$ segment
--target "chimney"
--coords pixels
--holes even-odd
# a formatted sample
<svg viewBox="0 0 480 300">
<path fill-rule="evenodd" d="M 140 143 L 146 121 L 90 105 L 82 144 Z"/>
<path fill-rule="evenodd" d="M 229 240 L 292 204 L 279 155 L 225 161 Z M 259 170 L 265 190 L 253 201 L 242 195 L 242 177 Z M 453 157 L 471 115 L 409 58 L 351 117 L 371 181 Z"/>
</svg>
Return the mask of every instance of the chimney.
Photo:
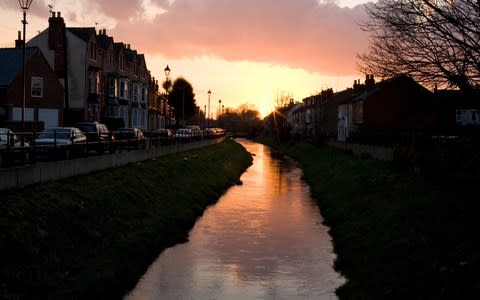
<svg viewBox="0 0 480 300">
<path fill-rule="evenodd" d="M 15 48 L 22 48 L 23 46 L 23 40 L 21 35 L 21 31 L 18 31 L 18 38 L 19 39 L 15 40 Z"/>
<path fill-rule="evenodd" d="M 103 35 L 106 35 L 106 29 L 103 29 Z"/>
<path fill-rule="evenodd" d="M 48 44 L 49 50 L 54 50 L 54 64 L 53 68 L 59 78 L 65 78 L 66 66 L 66 30 L 66 26 L 64 20 L 61 16 L 61 14 L 59 11 L 56 15 L 53 11 L 51 17 L 49 18 L 48 39 Z"/>
<path fill-rule="evenodd" d="M 365 86 L 366 90 L 368 90 L 374 87 L 375 83 L 375 80 L 373 75 L 366 74 L 368 75 L 366 75 Z"/>
</svg>

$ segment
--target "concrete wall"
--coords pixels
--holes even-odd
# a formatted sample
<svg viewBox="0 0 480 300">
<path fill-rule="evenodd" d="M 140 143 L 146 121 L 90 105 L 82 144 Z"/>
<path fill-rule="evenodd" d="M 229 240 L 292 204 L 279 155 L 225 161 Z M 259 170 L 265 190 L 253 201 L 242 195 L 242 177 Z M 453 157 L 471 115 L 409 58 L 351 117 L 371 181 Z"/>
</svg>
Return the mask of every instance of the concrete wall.
<svg viewBox="0 0 480 300">
<path fill-rule="evenodd" d="M 394 152 L 393 148 L 370 145 L 345 143 L 341 142 L 329 141 L 327 146 L 334 147 L 346 151 L 351 151 L 354 155 L 362 157 L 363 156 L 367 156 L 377 160 L 388 161 L 393 161 L 394 157 Z"/>
<path fill-rule="evenodd" d="M 223 138 L 207 140 L 198 142 L 185 144 L 178 144 L 142 150 L 128 151 L 124 151 L 111 154 L 68 160 L 49 162 L 39 162 L 33 165 L 0 169 L 0 190 L 15 189 L 22 188 L 29 185 L 62 179 L 77 175 L 86 174 L 97 171 L 121 166 L 134 162 L 143 161 L 170 154 L 182 152 L 211 145 L 221 142 Z"/>
</svg>

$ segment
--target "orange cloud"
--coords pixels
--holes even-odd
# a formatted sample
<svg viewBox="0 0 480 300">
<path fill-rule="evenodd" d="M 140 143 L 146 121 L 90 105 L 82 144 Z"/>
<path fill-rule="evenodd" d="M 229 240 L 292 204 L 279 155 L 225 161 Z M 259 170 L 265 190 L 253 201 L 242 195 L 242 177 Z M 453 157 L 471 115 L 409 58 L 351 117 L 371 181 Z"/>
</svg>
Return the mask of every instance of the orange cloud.
<svg viewBox="0 0 480 300">
<path fill-rule="evenodd" d="M 364 51 L 368 45 L 368 34 L 360 30 L 359 23 L 366 18 L 364 6 L 360 5 L 350 8 L 337 6 L 333 0 L 246 0 L 239 1 L 233 0 L 151 0 L 82 1 L 68 0 L 60 3 L 53 9 L 61 11 L 66 20 L 68 26 L 94 26 L 95 22 L 100 22 L 99 26 L 115 26 L 107 31 L 116 41 L 130 44 L 140 52 L 176 59 L 204 56 L 215 57 L 231 61 L 249 61 L 276 64 L 332 76 L 342 76 L 356 73 L 356 53 Z M 45 3 L 35 0 L 29 13 L 43 18 L 48 17 L 48 8 Z M 18 10 L 18 4 L 10 0 L 0 0 L 0 7 Z"/>
<path fill-rule="evenodd" d="M 368 42 L 367 34 L 361 31 L 358 24 L 366 17 L 363 5 L 352 8 L 341 8 L 334 4 L 319 4 L 317 0 L 254 0 L 232 1 L 204 0 L 176 0 L 169 6 L 167 0 L 150 0 L 166 9 L 165 13 L 159 14 L 151 21 L 139 20 L 134 22 L 120 21 L 110 32 L 116 39 L 130 43 L 143 52 L 156 53 L 173 58 L 209 55 L 229 60 L 246 60 L 279 64 L 329 75 L 347 75 L 355 72 L 355 53 L 366 49 Z M 122 5 L 127 5 L 133 12 L 138 7 L 139 1 L 120 1 Z M 108 14 L 118 16 L 115 9 Z"/>
</svg>

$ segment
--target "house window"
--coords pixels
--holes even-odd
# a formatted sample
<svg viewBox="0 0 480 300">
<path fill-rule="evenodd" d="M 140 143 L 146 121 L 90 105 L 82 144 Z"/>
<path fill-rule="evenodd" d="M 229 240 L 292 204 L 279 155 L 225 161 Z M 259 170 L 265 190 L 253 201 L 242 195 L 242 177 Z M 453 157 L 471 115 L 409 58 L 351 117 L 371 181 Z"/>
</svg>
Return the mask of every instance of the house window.
<svg viewBox="0 0 480 300">
<path fill-rule="evenodd" d="M 32 76 L 31 85 L 31 96 L 34 97 L 39 98 L 43 97 L 44 91 L 44 82 L 42 77 L 40 77 Z"/>
<path fill-rule="evenodd" d="M 141 96 L 141 100 L 142 102 L 146 102 L 147 94 L 146 88 L 144 87 L 142 87 Z"/>
<path fill-rule="evenodd" d="M 119 58 L 119 69 L 122 71 L 124 71 L 125 65 L 123 64 L 125 64 L 123 55 L 120 55 Z"/>
<path fill-rule="evenodd" d="M 109 63 L 110 65 L 114 65 L 115 59 L 113 51 L 109 51 Z"/>
<path fill-rule="evenodd" d="M 117 97 L 118 93 L 117 80 L 116 78 L 110 78 L 109 81 L 109 96 L 113 97 Z"/>
<path fill-rule="evenodd" d="M 138 101 L 138 88 L 137 84 L 134 84 L 133 87 L 133 101 L 136 102 Z"/>
<path fill-rule="evenodd" d="M 456 122 L 458 123 L 462 121 L 462 114 L 463 116 L 462 110 L 456 110 Z"/>
<path fill-rule="evenodd" d="M 128 99 L 128 81 L 125 79 L 120 79 L 119 96 L 120 98 L 124 99 Z"/>
<path fill-rule="evenodd" d="M 89 58 L 93 60 L 96 60 L 97 56 L 97 50 L 96 43 L 92 42 L 90 42 L 89 45 Z"/>
<path fill-rule="evenodd" d="M 89 92 L 93 94 L 100 94 L 100 76 L 99 72 L 91 71 L 89 73 Z"/>
</svg>

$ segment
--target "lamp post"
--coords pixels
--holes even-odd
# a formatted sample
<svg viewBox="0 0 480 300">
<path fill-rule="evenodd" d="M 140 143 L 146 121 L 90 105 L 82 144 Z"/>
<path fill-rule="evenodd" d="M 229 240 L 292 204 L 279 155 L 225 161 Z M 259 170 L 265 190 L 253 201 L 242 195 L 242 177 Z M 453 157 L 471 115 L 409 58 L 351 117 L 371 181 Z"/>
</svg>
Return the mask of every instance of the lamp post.
<svg viewBox="0 0 480 300">
<path fill-rule="evenodd" d="M 169 118 L 169 115 L 167 111 L 168 98 L 169 94 L 170 82 L 170 77 L 169 79 L 170 71 L 171 71 L 168 65 L 168 63 L 164 70 L 165 75 L 166 79 L 165 89 L 166 93 L 166 103 L 164 103 L 165 116 L 164 117 L 165 119 Z M 165 121 L 164 128 L 166 127 L 166 119 Z"/>
<path fill-rule="evenodd" d="M 219 104 L 219 106 L 217 114 L 217 121 L 218 123 L 221 113 L 221 102 L 222 102 L 220 98 L 218 102 Z"/>
<path fill-rule="evenodd" d="M 20 6 L 23 11 L 23 18 L 22 22 L 23 26 L 23 31 L 22 54 L 22 93 L 23 93 L 22 100 L 22 107 L 21 120 L 22 124 L 21 124 L 23 131 L 25 128 L 25 113 L 26 91 L 26 74 L 25 70 L 26 36 L 26 23 L 27 25 L 26 16 L 26 12 L 30 7 L 33 0 L 20 0 L 18 1 Z"/>
<path fill-rule="evenodd" d="M 209 127 L 210 110 L 210 102 L 211 90 L 208 90 L 208 108 L 207 123 L 207 127 Z"/>
</svg>

